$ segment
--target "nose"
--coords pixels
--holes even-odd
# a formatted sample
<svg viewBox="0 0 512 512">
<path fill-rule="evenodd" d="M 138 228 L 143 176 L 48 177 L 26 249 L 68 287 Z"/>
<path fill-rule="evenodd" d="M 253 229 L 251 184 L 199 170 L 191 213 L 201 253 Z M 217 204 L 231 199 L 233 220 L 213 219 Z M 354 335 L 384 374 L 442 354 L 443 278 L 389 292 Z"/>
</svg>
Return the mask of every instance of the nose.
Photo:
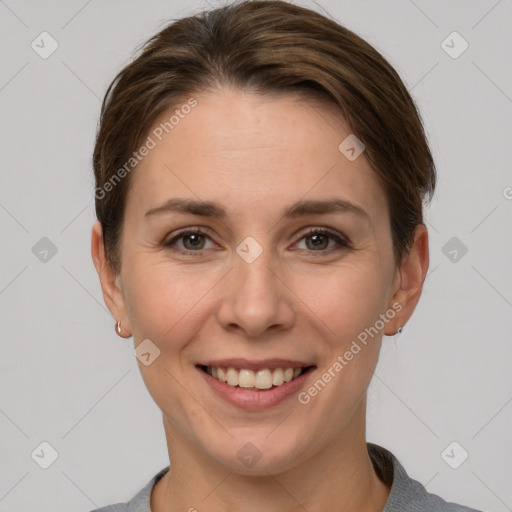
<svg viewBox="0 0 512 512">
<path fill-rule="evenodd" d="M 223 287 L 221 303 L 217 313 L 220 324 L 227 330 L 234 331 L 239 330 L 247 337 L 253 338 L 264 337 L 269 331 L 274 333 L 289 329 L 295 321 L 295 310 L 293 306 L 293 294 L 283 278 L 272 263 L 269 251 L 264 251 L 255 261 L 248 263 L 236 254 L 234 260 L 234 267 L 229 273 Z"/>
</svg>

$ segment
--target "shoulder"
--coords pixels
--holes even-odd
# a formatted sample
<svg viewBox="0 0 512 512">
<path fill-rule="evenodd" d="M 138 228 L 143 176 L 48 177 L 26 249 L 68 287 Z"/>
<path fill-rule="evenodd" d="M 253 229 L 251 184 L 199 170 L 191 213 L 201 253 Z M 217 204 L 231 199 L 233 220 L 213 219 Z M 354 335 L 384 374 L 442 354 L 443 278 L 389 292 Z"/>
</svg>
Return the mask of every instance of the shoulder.
<svg viewBox="0 0 512 512">
<path fill-rule="evenodd" d="M 151 512 L 150 506 L 151 494 L 153 487 L 164 474 L 168 472 L 170 466 L 167 466 L 150 479 L 150 481 L 128 502 L 109 505 L 108 506 L 93 510 L 90 512 Z"/>
<path fill-rule="evenodd" d="M 482 512 L 475 509 L 458 504 L 446 501 L 439 496 L 428 492 L 424 486 L 419 482 L 411 478 L 407 473 L 396 457 L 389 451 L 384 448 L 368 442 L 368 451 L 373 464 L 378 475 L 384 482 L 391 484 L 391 489 L 383 512 Z"/>
</svg>

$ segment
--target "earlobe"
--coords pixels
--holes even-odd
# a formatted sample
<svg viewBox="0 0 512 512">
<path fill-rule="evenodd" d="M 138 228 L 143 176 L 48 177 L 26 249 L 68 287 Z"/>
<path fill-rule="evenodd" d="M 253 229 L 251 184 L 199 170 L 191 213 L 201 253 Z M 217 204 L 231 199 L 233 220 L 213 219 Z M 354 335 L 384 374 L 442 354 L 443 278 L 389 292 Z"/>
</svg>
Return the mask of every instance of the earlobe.
<svg viewBox="0 0 512 512">
<path fill-rule="evenodd" d="M 399 328 L 403 328 L 413 313 L 420 298 L 429 264 L 428 231 L 424 225 L 421 224 L 416 227 L 414 235 L 414 241 L 408 253 L 404 255 L 403 260 L 397 273 L 398 287 L 393 296 L 388 307 L 392 308 L 394 304 L 401 304 L 400 312 L 388 323 L 385 330 L 385 334 L 389 336 L 396 334 Z"/>
<path fill-rule="evenodd" d="M 97 220 L 92 228 L 91 239 L 91 255 L 100 280 L 104 301 L 116 321 L 121 321 L 123 325 L 123 330 L 129 329 L 128 322 L 123 294 L 119 284 L 120 277 L 115 271 L 106 256 L 101 223 Z"/>
</svg>

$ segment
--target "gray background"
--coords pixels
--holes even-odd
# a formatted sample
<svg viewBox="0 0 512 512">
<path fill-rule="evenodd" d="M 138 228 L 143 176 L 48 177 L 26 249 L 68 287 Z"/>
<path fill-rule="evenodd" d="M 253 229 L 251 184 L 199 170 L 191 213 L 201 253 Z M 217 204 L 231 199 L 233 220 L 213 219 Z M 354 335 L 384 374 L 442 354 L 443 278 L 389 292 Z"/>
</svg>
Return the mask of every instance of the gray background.
<svg viewBox="0 0 512 512">
<path fill-rule="evenodd" d="M 0 511 L 82 511 L 129 498 L 168 462 L 160 414 L 143 385 L 131 348 L 132 339 L 122 340 L 114 334 L 114 323 L 103 302 L 99 284 L 90 256 L 90 231 L 94 218 L 91 155 L 101 99 L 114 74 L 129 61 L 135 47 L 162 27 L 165 20 L 194 13 L 209 6 L 203 1 L 32 1 L 0 0 L 1 105 L 0 272 Z M 493 511 L 512 510 L 512 442 L 511 329 L 512 288 L 510 228 L 512 203 L 511 148 L 512 77 L 510 62 L 512 6 L 510 0 L 454 1 L 393 0 L 337 1 L 299 2 L 333 16 L 376 46 L 395 66 L 420 105 L 440 175 L 436 199 L 426 214 L 430 231 L 431 267 L 419 307 L 402 335 L 384 339 L 383 353 L 369 394 L 368 439 L 392 450 L 412 476 L 446 499 Z M 458 58 L 450 57 L 440 44 L 455 30 L 470 44 Z M 45 60 L 30 45 L 45 30 L 58 42 L 58 49 Z M 465 449 L 470 457 L 455 470 L 441 453 L 453 440 L 460 444 L 448 452 L 451 464 L 459 463 Z M 52 452 L 39 444 L 46 440 L 60 456 L 47 470 L 40 467 Z M 452 37 L 445 42 L 457 53 L 464 42 Z M 49 238 L 58 251 L 43 253 L 48 244 Z"/>
</svg>

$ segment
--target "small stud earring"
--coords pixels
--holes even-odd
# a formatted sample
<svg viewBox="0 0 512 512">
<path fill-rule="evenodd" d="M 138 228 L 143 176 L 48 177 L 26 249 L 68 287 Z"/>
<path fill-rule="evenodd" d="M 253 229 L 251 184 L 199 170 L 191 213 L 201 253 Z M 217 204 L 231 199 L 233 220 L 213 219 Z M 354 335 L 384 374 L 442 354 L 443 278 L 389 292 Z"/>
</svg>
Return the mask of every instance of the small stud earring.
<svg viewBox="0 0 512 512">
<path fill-rule="evenodd" d="M 397 330 L 396 334 L 401 334 L 403 330 L 403 328 L 401 325 Z"/>
<path fill-rule="evenodd" d="M 121 336 L 121 322 L 122 321 L 118 320 L 115 325 L 115 329 L 118 335 Z"/>
</svg>

